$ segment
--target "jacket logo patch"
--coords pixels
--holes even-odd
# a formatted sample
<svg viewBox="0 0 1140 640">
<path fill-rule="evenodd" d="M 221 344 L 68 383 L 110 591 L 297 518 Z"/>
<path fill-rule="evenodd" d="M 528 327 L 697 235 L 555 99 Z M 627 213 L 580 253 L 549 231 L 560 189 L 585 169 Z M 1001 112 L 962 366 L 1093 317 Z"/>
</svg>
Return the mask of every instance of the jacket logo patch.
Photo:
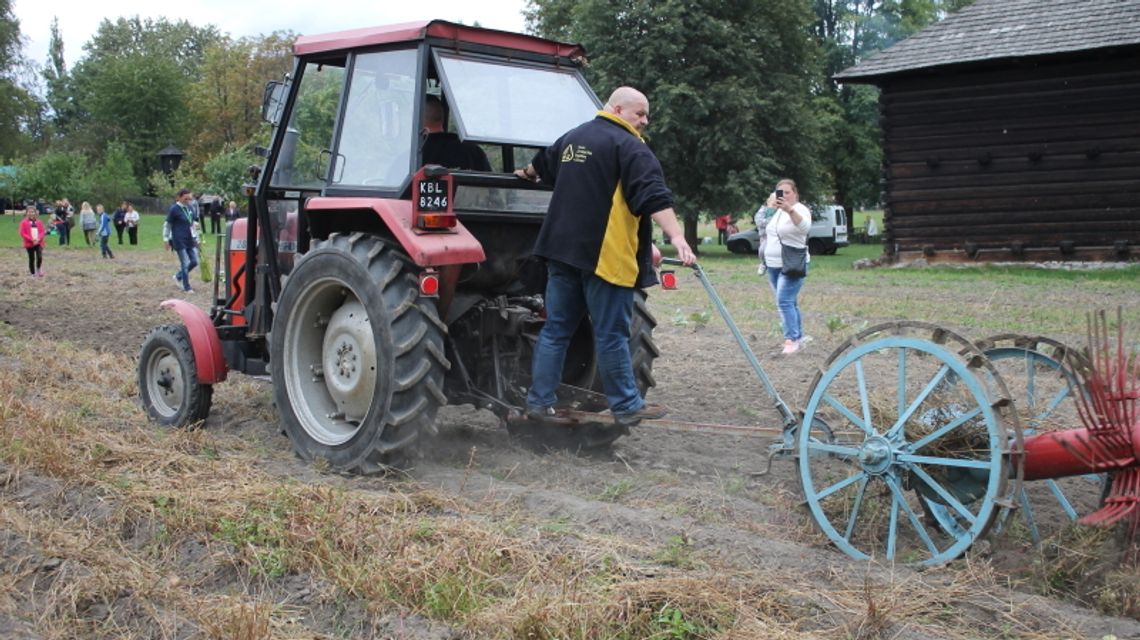
<svg viewBox="0 0 1140 640">
<path fill-rule="evenodd" d="M 570 162 L 584 163 L 592 154 L 590 150 L 584 146 L 580 145 L 568 144 L 562 153 L 561 160 L 563 163 Z"/>
</svg>

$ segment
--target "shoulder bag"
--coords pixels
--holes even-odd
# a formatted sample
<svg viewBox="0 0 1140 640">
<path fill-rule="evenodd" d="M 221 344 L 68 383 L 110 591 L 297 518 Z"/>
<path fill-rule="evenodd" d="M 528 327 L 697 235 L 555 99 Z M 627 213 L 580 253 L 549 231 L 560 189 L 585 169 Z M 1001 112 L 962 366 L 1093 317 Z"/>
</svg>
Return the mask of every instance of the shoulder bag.
<svg viewBox="0 0 1140 640">
<path fill-rule="evenodd" d="M 794 278 L 798 278 L 806 276 L 807 268 L 807 248 L 801 248 L 793 247 L 783 243 L 779 236 L 777 221 L 776 230 L 778 239 L 781 245 L 781 274 Z"/>
</svg>

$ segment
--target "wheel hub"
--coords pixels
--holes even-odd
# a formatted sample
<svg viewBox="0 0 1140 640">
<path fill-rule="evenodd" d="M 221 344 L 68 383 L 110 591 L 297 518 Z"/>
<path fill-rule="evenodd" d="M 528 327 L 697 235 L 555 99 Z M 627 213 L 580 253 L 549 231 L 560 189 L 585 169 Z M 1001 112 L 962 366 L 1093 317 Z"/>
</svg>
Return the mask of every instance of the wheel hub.
<svg viewBox="0 0 1140 640">
<path fill-rule="evenodd" d="M 363 306 L 357 301 L 350 301 L 338 308 L 331 316 L 323 341 L 323 365 L 326 386 L 344 420 L 359 421 L 363 419 L 371 404 L 375 386 L 377 359 L 371 324 Z"/>
<path fill-rule="evenodd" d="M 859 461 L 864 470 L 873 474 L 881 474 L 887 470 L 894 461 L 893 450 L 888 440 L 880 436 L 876 436 L 867 440 L 859 450 Z"/>
<path fill-rule="evenodd" d="M 181 372 L 177 361 L 173 354 L 165 353 L 159 356 L 152 370 L 153 387 L 151 396 L 156 405 L 163 413 L 171 415 L 177 412 L 183 403 L 182 391 Z"/>
</svg>

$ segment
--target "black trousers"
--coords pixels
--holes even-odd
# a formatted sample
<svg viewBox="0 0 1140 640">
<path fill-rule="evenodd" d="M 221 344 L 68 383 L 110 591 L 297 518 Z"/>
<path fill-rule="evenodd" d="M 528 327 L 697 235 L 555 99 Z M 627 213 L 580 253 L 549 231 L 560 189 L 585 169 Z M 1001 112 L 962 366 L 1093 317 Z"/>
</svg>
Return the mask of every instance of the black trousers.
<svg viewBox="0 0 1140 640">
<path fill-rule="evenodd" d="M 42 264 L 42 245 L 35 245 L 37 246 L 25 248 L 27 250 L 29 271 L 31 275 L 36 275 L 41 270 Z"/>
</svg>

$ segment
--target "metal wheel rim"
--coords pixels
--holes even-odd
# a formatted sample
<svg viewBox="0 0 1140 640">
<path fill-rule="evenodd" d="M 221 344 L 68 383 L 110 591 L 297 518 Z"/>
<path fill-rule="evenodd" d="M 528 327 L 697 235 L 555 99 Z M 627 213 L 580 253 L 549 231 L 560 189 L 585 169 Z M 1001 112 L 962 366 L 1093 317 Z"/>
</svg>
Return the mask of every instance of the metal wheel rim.
<svg viewBox="0 0 1140 640">
<path fill-rule="evenodd" d="M 861 559 L 871 558 L 870 554 L 857 547 L 850 539 L 859 518 L 867 488 L 874 482 L 881 482 L 888 486 L 891 497 L 891 515 L 882 555 L 888 560 L 895 560 L 897 537 L 904 520 L 919 538 L 929 556 L 917 564 L 926 565 L 940 564 L 959 556 L 988 527 L 993 518 L 995 498 L 1004 490 L 1007 468 L 1004 453 L 1005 429 L 993 410 L 987 391 L 962 360 L 949 350 L 928 341 L 906 336 L 889 336 L 855 346 L 832 364 L 815 385 L 804 416 L 803 424 L 812 424 L 823 403 L 829 404 L 826 391 L 832 382 L 851 366 L 862 381 L 862 357 L 881 350 L 898 350 L 901 363 L 905 361 L 907 351 L 938 357 L 947 377 L 952 373 L 955 383 L 961 382 L 977 403 L 976 416 L 984 421 L 991 445 L 987 457 L 969 461 L 921 456 L 922 442 L 907 442 L 902 432 L 889 434 L 896 425 L 881 431 L 873 424 L 857 448 L 851 443 L 827 443 L 813 436 L 812 429 L 801 429 L 799 435 L 800 471 L 806 499 L 816 521 L 827 536 L 848 555 Z M 913 469 L 940 462 L 949 467 L 964 465 L 987 473 L 985 496 L 976 510 L 957 502 L 938 481 L 927 474 L 925 478 L 915 471 L 920 483 L 940 494 L 946 503 L 955 505 L 955 519 L 968 526 L 943 527 L 943 532 L 954 541 L 944 545 L 932 540 L 931 532 L 920 523 L 920 515 L 906 502 L 904 476 L 910 478 Z M 822 456 L 858 461 L 846 479 L 817 490 L 811 461 Z M 858 485 L 844 532 L 837 531 L 821 502 L 836 492 Z M 870 415 L 864 388 L 859 407 L 847 410 L 857 425 Z M 902 395 L 899 411 L 918 398 L 906 398 L 904 367 L 900 366 L 898 393 Z M 931 379 L 926 388 L 933 388 L 937 382 Z M 862 420 L 854 411 L 863 413 Z"/>
<path fill-rule="evenodd" d="M 1016 343 L 1024 338 L 1020 336 L 1004 335 L 988 339 L 982 343 L 991 345 L 984 352 L 995 365 L 1001 361 L 1019 359 L 1025 362 L 1024 370 L 1014 370 L 1019 375 L 1024 374 L 1026 398 L 1014 397 L 1015 402 L 1027 413 L 1027 418 L 1022 420 L 1025 435 L 1037 433 L 1042 425 L 1047 425 L 1066 401 L 1074 401 L 1077 393 L 1084 392 L 1077 376 L 1070 368 L 1074 352 L 1059 343 L 1038 338 L 1028 341 L 1033 346 L 1020 346 Z M 1055 479 L 1043 480 L 1052 496 L 1070 521 L 1076 521 L 1080 515 L 1062 486 Z M 1044 397 L 1038 397 L 1036 380 L 1038 366 L 1050 369 L 1050 374 L 1063 378 L 1066 387 Z M 1023 489 L 1016 494 L 1019 505 L 1034 542 L 1039 544 L 1042 539 L 1027 492 Z M 1043 342 L 1054 349 L 1062 360 L 1037 350 L 1038 342 Z M 1106 483 L 1106 474 L 1085 474 L 1080 477 L 1091 482 Z M 1011 378 L 1008 371 L 1003 375 L 1008 388 L 1011 384 Z M 1014 346 L 997 345 L 1004 340 L 1014 340 Z M 1020 385 L 1014 385 L 1012 389 L 1022 390 Z M 1068 427 L 1076 427 L 1079 423 L 1075 422 Z M 1004 524 L 1007 518 L 1003 517 L 1000 521 Z M 1078 420 L 1074 410 L 1074 421 Z"/>
<path fill-rule="evenodd" d="M 164 417 L 170 418 L 176 415 L 181 409 L 185 401 L 185 384 L 181 365 L 175 353 L 169 349 L 161 348 L 152 352 L 147 362 L 147 389 L 153 408 Z"/>
<path fill-rule="evenodd" d="M 364 306 L 353 290 L 340 280 L 327 279 L 314 282 L 298 295 L 300 302 L 288 319 L 284 344 L 286 379 L 290 401 L 302 427 L 312 439 L 326 446 L 340 446 L 356 436 L 371 407 L 377 371 L 377 352 L 375 338 Z M 354 361 L 340 357 L 347 353 L 356 357 Z M 355 371 L 349 369 L 350 364 L 355 364 Z"/>
</svg>

